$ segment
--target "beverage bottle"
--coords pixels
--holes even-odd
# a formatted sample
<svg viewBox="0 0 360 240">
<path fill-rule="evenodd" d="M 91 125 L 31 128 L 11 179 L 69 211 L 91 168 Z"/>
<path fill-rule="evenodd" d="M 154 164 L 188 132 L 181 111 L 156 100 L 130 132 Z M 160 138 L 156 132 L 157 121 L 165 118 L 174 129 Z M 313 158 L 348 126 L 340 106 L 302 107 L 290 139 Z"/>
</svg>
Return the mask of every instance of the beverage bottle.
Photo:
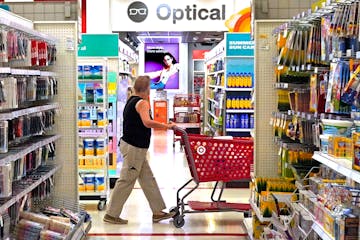
<svg viewBox="0 0 360 240">
<path fill-rule="evenodd" d="M 245 78 L 244 73 L 241 72 L 240 75 L 240 80 L 239 87 L 244 87 L 244 76 Z"/>
<path fill-rule="evenodd" d="M 230 114 L 226 114 L 226 128 L 230 128 Z"/>
<path fill-rule="evenodd" d="M 245 128 L 245 118 L 244 114 L 241 114 L 240 118 L 241 116 L 241 123 L 239 127 L 241 128 Z"/>
<path fill-rule="evenodd" d="M 234 116 L 233 128 L 238 128 L 239 122 L 238 115 L 236 114 L 232 115 Z"/>
<path fill-rule="evenodd" d="M 235 102 L 235 109 L 239 109 L 240 107 L 240 100 L 237 96 L 235 99 L 236 99 Z"/>
<path fill-rule="evenodd" d="M 239 87 L 240 83 L 240 77 L 239 73 L 235 73 L 234 77 L 235 79 L 235 83 L 233 87 L 237 87 L 235 88 Z"/>
<path fill-rule="evenodd" d="M 232 74 L 230 71 L 227 76 L 227 85 L 229 88 L 232 87 Z"/>
<path fill-rule="evenodd" d="M 244 114 L 244 128 L 249 128 L 249 118 L 248 114 Z"/>
<path fill-rule="evenodd" d="M 234 128 L 234 115 L 232 114 L 230 114 L 230 121 L 229 128 Z"/>
<path fill-rule="evenodd" d="M 231 109 L 236 109 L 236 100 L 234 96 L 232 99 Z"/>
<path fill-rule="evenodd" d="M 232 101 L 232 100 L 229 96 L 226 100 L 226 107 L 227 109 L 231 109 Z"/>
<path fill-rule="evenodd" d="M 252 86 L 252 75 L 253 74 L 249 73 L 248 78 L 248 84 L 247 84 L 250 89 Z"/>
<path fill-rule="evenodd" d="M 245 99 L 241 98 L 240 99 L 239 109 L 243 109 L 244 107 L 244 100 Z"/>
<path fill-rule="evenodd" d="M 253 129 L 254 127 L 254 116 L 252 113 L 250 116 L 250 128 Z"/>
</svg>

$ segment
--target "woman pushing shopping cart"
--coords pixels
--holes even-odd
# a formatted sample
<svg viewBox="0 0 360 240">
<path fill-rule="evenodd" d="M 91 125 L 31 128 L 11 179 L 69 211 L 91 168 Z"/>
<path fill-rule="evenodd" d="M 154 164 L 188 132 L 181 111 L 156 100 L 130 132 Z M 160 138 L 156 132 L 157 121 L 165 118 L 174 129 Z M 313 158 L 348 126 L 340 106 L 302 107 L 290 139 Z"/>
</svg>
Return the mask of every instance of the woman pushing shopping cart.
<svg viewBox="0 0 360 240">
<path fill-rule="evenodd" d="M 184 215 L 188 213 L 211 212 L 219 212 L 232 211 L 243 212 L 245 217 L 249 215 L 251 207 L 249 203 L 229 203 L 221 199 L 226 182 L 238 180 L 250 180 L 250 173 L 253 166 L 253 140 L 250 138 L 243 138 L 237 137 L 231 138 L 213 137 L 197 134 L 189 134 L 183 129 L 174 126 L 174 133 L 181 137 L 181 141 L 184 145 L 185 153 L 191 175 L 192 178 L 177 190 L 177 205 L 169 210 L 175 212 L 173 224 L 179 228 L 185 225 Z M 189 201 L 186 202 L 186 198 L 203 182 L 215 182 L 211 197 L 211 202 Z M 186 193 L 181 194 L 186 187 L 194 181 L 195 186 L 190 188 Z M 219 184 L 219 194 L 215 200 L 215 195 Z"/>
</svg>

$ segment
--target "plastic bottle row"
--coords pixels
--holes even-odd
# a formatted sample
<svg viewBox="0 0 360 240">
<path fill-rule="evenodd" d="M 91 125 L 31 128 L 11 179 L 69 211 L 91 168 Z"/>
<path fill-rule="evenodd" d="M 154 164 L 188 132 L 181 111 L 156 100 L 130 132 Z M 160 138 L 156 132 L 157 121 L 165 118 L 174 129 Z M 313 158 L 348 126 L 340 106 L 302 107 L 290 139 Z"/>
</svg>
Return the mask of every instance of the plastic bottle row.
<svg viewBox="0 0 360 240">
<path fill-rule="evenodd" d="M 226 128 L 236 128 L 249 129 L 254 128 L 254 115 L 252 114 L 226 114 Z"/>
<path fill-rule="evenodd" d="M 234 97 L 228 97 L 226 100 L 226 108 L 229 109 L 252 109 L 251 97 L 250 96 L 246 97 L 241 97 L 238 96 Z"/>
<path fill-rule="evenodd" d="M 215 63 L 211 64 L 210 64 L 207 66 L 209 74 L 210 73 L 211 73 L 223 70 L 224 68 L 224 61 L 220 59 L 221 60 L 216 60 Z"/>
<path fill-rule="evenodd" d="M 231 88 L 250 88 L 253 86 L 252 79 L 252 73 L 240 72 L 242 73 L 234 72 L 229 72 L 227 75 L 227 86 Z"/>
</svg>

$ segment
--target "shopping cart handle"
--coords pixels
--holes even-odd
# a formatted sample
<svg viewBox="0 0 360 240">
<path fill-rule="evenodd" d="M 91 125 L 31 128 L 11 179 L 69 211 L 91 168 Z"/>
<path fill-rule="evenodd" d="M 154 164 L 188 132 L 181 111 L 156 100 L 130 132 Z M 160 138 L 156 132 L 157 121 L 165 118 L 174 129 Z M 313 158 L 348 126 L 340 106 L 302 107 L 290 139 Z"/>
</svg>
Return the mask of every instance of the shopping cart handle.
<svg viewBox="0 0 360 240">
<path fill-rule="evenodd" d="M 187 134 L 186 130 L 183 128 L 177 126 L 173 126 L 172 129 L 174 132 L 179 132 L 183 134 L 183 135 Z"/>
</svg>

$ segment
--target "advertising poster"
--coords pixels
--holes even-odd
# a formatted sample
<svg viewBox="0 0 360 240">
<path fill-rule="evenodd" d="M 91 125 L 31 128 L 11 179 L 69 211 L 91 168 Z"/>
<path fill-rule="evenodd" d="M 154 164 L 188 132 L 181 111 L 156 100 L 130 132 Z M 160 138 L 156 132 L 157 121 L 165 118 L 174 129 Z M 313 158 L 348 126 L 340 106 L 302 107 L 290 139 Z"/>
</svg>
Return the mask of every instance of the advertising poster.
<svg viewBox="0 0 360 240">
<path fill-rule="evenodd" d="M 146 43 L 145 46 L 145 74 L 151 77 L 151 89 L 179 89 L 179 71 L 181 71 L 179 67 L 179 43 L 172 44 Z"/>
</svg>

